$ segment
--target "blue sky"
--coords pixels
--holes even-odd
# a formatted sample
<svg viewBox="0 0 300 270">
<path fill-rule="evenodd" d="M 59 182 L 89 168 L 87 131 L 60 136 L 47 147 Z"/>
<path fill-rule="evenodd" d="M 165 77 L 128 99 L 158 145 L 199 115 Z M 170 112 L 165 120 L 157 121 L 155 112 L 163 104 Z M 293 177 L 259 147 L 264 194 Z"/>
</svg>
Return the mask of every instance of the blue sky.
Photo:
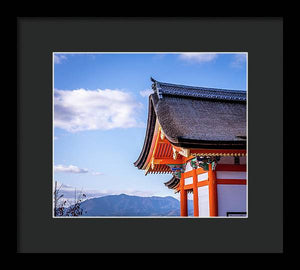
<svg viewBox="0 0 300 270">
<path fill-rule="evenodd" d="M 104 195 L 125 193 L 130 195 L 147 196 L 172 196 L 178 198 L 173 191 L 166 188 L 163 183 L 170 179 L 172 175 L 158 174 L 145 176 L 143 171 L 137 169 L 133 164 L 138 157 L 143 145 L 146 128 L 148 108 L 148 96 L 152 91 L 150 77 L 163 82 L 207 87 L 242 90 L 247 90 L 246 53 L 229 53 L 223 54 L 207 53 L 60 53 L 54 53 L 53 57 L 54 129 L 54 146 L 53 150 L 54 174 L 54 179 L 64 186 L 61 188 L 82 190 L 90 197 Z"/>
</svg>

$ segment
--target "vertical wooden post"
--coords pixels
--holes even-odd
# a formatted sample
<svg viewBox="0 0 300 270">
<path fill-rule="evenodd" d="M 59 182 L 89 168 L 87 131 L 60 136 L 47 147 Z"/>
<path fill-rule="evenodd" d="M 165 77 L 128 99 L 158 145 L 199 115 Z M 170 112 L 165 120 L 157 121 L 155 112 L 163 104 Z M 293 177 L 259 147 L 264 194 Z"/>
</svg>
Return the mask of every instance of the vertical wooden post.
<svg viewBox="0 0 300 270">
<path fill-rule="evenodd" d="M 184 190 L 184 178 L 183 174 L 181 174 L 180 185 L 180 212 L 181 216 L 188 216 L 187 201 L 187 192 L 188 191 Z"/>
<path fill-rule="evenodd" d="M 212 170 L 212 165 L 210 162 L 209 167 L 208 176 L 209 194 L 209 202 L 210 216 L 218 216 L 218 204 L 217 187 L 216 174 L 215 170 Z"/>
<path fill-rule="evenodd" d="M 198 180 L 196 170 L 194 167 L 193 172 L 193 200 L 194 212 L 194 216 L 199 216 L 199 211 L 198 194 L 198 189 L 197 184 Z"/>
</svg>

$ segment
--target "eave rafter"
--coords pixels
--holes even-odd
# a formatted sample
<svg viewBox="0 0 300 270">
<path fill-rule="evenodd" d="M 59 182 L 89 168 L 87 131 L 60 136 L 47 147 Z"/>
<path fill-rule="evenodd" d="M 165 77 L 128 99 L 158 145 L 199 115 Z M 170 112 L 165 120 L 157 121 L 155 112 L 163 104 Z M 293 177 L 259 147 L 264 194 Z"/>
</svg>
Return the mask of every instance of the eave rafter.
<svg viewBox="0 0 300 270">
<path fill-rule="evenodd" d="M 193 148 L 191 149 L 175 146 L 169 142 L 164 133 L 158 121 L 157 120 L 154 134 L 150 152 L 146 162 L 144 166 L 145 174 L 146 176 L 149 172 L 154 173 L 166 173 L 165 165 L 169 166 L 174 165 L 182 165 L 186 164 L 189 160 L 193 159 L 197 156 L 215 157 L 222 156 L 246 156 L 246 150 L 238 149 L 221 149 L 223 150 L 215 149 L 201 149 Z"/>
<path fill-rule="evenodd" d="M 194 157 L 197 156 L 245 156 L 247 155 L 247 151 L 243 149 L 221 149 L 223 150 L 215 149 L 191 149 L 190 151 L 190 155 Z"/>
<path fill-rule="evenodd" d="M 153 171 L 160 173 L 160 169 L 159 171 L 160 166 L 157 166 L 157 172 L 155 169 L 157 164 L 158 165 L 179 165 L 184 163 L 185 161 L 182 155 L 171 156 L 173 155 L 172 150 L 171 152 L 172 147 L 174 147 L 168 140 L 165 136 L 163 131 L 159 123 L 157 122 L 156 124 L 157 126 L 155 134 L 153 138 L 154 143 L 152 147 L 153 151 L 149 153 L 149 156 L 147 160 L 148 162 L 145 166 L 145 174 L 147 175 L 150 170 Z M 185 152 L 179 147 L 176 147 L 177 151 L 183 153 Z"/>
<path fill-rule="evenodd" d="M 182 159 L 178 159 L 174 160 L 173 158 L 155 158 L 154 160 L 154 164 L 168 164 L 166 165 L 171 164 L 182 164 L 184 161 Z"/>
</svg>

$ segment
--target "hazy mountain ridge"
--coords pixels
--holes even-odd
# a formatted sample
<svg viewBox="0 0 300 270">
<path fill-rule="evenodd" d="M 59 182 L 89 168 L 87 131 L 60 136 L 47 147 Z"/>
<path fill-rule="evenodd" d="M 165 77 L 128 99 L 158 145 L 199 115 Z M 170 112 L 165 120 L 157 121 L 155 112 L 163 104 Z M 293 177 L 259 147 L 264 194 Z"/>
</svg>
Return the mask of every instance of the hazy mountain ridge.
<svg viewBox="0 0 300 270">
<path fill-rule="evenodd" d="M 160 197 L 156 196 L 148 197 L 133 196 L 124 194 L 118 195 L 109 195 L 96 198 L 89 199 L 82 202 L 81 207 L 83 210 L 83 215 L 86 216 L 180 216 L 180 202 L 175 198 L 170 196 L 164 197 Z M 192 211 L 191 207 L 188 208 L 190 213 Z M 189 200 L 189 207 L 191 204 Z"/>
</svg>

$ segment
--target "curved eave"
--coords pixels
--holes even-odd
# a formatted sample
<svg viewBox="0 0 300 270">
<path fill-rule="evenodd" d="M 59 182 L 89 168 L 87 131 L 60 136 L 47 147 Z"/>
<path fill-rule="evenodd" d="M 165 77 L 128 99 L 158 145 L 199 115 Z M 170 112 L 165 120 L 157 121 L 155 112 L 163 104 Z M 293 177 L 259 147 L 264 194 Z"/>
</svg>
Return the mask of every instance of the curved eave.
<svg viewBox="0 0 300 270">
<path fill-rule="evenodd" d="M 180 179 L 179 179 L 174 176 L 170 179 L 170 180 L 164 183 L 165 185 L 166 186 L 170 189 L 175 189 L 175 191 L 178 187 L 180 183 Z"/>
<path fill-rule="evenodd" d="M 154 133 L 156 121 L 156 116 L 153 105 L 152 98 L 153 94 L 152 93 L 149 97 L 148 114 L 147 126 L 146 131 L 144 143 L 142 150 L 138 158 L 134 163 L 134 164 L 138 169 L 142 169 L 145 163 L 149 153 Z"/>
</svg>

